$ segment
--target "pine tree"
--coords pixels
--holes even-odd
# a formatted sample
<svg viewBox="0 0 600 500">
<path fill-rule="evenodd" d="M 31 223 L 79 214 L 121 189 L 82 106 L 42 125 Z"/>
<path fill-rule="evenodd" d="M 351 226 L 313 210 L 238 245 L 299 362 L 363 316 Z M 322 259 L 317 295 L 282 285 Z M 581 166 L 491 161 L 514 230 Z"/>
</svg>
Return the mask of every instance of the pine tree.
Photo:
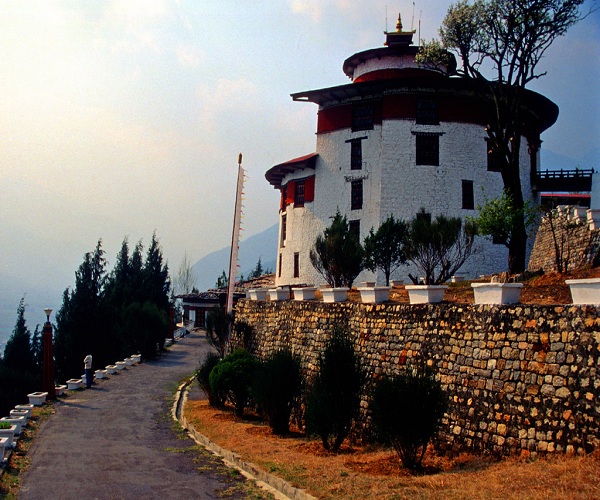
<svg viewBox="0 0 600 500">
<path fill-rule="evenodd" d="M 74 377 L 81 373 L 83 359 L 87 354 L 91 354 L 95 357 L 94 362 L 101 367 L 112 361 L 112 347 L 104 336 L 107 325 L 107 317 L 102 300 L 103 287 L 106 279 L 106 262 L 100 239 L 93 252 L 86 253 L 83 262 L 76 272 L 74 289 L 70 293 L 67 288 L 63 295 L 63 303 L 56 317 L 57 327 L 55 337 L 55 357 L 57 374 L 64 379 Z"/>
<path fill-rule="evenodd" d="M 11 336 L 7 342 L 4 353 L 4 357 L 0 359 L 0 414 L 7 415 L 10 409 L 19 403 L 26 402 L 28 393 L 39 389 L 41 378 L 41 369 L 36 363 L 34 352 L 31 343 L 31 335 L 26 323 L 24 315 L 26 306 L 22 297 L 17 310 L 17 320 Z"/>
</svg>

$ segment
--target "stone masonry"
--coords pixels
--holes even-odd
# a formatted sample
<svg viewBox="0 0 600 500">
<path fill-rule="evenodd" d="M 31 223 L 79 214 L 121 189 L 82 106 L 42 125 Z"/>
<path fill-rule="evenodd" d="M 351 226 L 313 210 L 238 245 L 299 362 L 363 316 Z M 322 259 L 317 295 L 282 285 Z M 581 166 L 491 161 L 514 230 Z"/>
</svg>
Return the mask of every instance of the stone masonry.
<svg viewBox="0 0 600 500">
<path fill-rule="evenodd" d="M 552 453 L 582 454 L 600 446 L 600 306 L 537 306 L 521 305 L 505 306 L 441 304 L 429 305 L 338 303 L 326 304 L 316 301 L 293 301 L 271 302 L 240 300 L 236 310 L 236 321 L 248 322 L 254 329 L 252 339 L 246 339 L 246 347 L 261 358 L 286 347 L 301 357 L 304 374 L 310 379 L 316 372 L 319 356 L 335 324 L 345 325 L 353 337 L 371 384 L 384 374 L 395 374 L 411 361 L 421 358 L 434 367 L 449 398 L 449 408 L 435 442 L 438 449 L 450 453 L 473 451 L 498 455 Z M 368 413 L 369 390 L 367 385 L 361 406 L 361 414 L 354 431 L 358 437 L 369 437 Z M 242 339 L 233 337 L 233 345 L 243 345 Z"/>
<path fill-rule="evenodd" d="M 528 266 L 529 271 L 535 272 L 541 269 L 545 272 L 557 271 L 556 260 L 556 251 L 561 253 L 568 266 L 563 272 L 584 267 L 598 265 L 600 256 L 600 229 L 590 230 L 586 221 L 571 217 L 571 207 L 563 210 L 553 212 L 552 224 L 548 216 L 543 218 L 538 230 Z"/>
</svg>

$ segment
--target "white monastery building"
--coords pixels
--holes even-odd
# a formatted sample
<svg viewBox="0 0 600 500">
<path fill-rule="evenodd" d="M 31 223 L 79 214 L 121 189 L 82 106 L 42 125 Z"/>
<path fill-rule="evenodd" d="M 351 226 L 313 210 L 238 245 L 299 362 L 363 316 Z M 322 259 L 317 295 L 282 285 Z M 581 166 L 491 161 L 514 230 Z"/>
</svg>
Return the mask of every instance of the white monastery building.
<svg viewBox="0 0 600 500">
<path fill-rule="evenodd" d="M 294 100 L 318 104 L 316 152 L 272 167 L 264 174 L 272 186 L 281 191 L 280 220 L 276 285 L 325 283 L 310 262 L 309 253 L 317 237 L 330 223 L 337 210 L 347 217 L 351 229 L 359 233 L 361 243 L 371 228 L 375 229 L 391 215 L 409 221 L 422 207 L 434 216 L 476 216 L 476 206 L 501 194 L 503 183 L 492 153 L 488 152 L 485 127 L 490 104 L 484 99 L 475 82 L 457 77 L 450 77 L 436 69 L 422 66 L 414 60 L 419 47 L 412 45 L 414 31 L 404 32 L 399 18 L 396 32 L 386 32 L 386 44 L 382 47 L 356 53 L 344 61 L 343 70 L 353 83 L 292 94 Z M 559 107 L 542 95 L 528 90 L 526 101 L 528 116 L 521 148 L 521 181 L 524 198 L 537 205 L 539 201 L 535 178 L 539 165 L 540 134 L 556 121 Z M 503 271 L 507 268 L 507 248 L 478 237 L 479 252 L 471 257 L 460 271 L 468 277 Z M 364 270 L 356 281 L 376 281 L 383 283 L 384 277 Z M 408 272 L 416 273 L 413 267 L 401 267 L 393 279 L 406 279 Z M 455 67 L 448 67 L 446 73 L 453 73 Z"/>
</svg>

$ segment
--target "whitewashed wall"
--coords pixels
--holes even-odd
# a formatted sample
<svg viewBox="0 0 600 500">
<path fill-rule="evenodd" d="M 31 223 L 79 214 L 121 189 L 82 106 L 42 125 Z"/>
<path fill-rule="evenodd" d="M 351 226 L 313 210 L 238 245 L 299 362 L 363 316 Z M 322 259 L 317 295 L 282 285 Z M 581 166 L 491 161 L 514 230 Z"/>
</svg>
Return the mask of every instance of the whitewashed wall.
<svg viewBox="0 0 600 500">
<path fill-rule="evenodd" d="M 440 214 L 457 217 L 476 216 L 477 210 L 462 210 L 462 180 L 473 180 L 475 207 L 502 193 L 502 181 L 500 173 L 487 171 L 486 134 L 482 126 L 465 123 L 442 123 L 436 126 L 415 125 L 414 120 L 387 120 L 372 130 L 352 132 L 348 129 L 318 134 L 316 151 L 319 155 L 315 170 L 315 200 L 301 208 L 287 207 L 287 235 L 285 246 L 278 249 L 282 256 L 282 270 L 277 269 L 276 285 L 305 283 L 322 284 L 325 280 L 313 269 L 308 255 L 317 237 L 330 223 L 337 209 L 350 220 L 360 219 L 361 241 L 365 238 L 370 228 L 377 228 L 390 214 L 408 221 L 423 207 L 434 216 Z M 477 245 L 479 252 L 471 257 L 459 272 L 471 277 L 505 271 L 507 266 L 507 249 L 501 245 L 495 245 L 486 239 L 478 238 Z M 440 166 L 416 166 L 416 139 L 413 132 L 440 132 Z M 527 141 L 523 138 L 521 152 L 521 181 L 524 195 L 537 204 L 538 198 L 531 195 Z M 350 170 L 350 144 L 345 141 L 360 137 L 368 137 L 362 141 L 363 170 Z M 351 179 L 363 178 L 363 210 L 350 210 Z M 418 274 L 414 266 L 401 267 L 394 277 L 408 281 L 408 273 Z M 382 284 L 383 278 L 365 270 L 354 283 L 375 279 Z M 300 253 L 300 278 L 293 278 L 294 252 Z M 283 183 L 312 174 L 308 171 L 291 174 Z M 529 252 L 534 244 L 530 237 Z"/>
</svg>

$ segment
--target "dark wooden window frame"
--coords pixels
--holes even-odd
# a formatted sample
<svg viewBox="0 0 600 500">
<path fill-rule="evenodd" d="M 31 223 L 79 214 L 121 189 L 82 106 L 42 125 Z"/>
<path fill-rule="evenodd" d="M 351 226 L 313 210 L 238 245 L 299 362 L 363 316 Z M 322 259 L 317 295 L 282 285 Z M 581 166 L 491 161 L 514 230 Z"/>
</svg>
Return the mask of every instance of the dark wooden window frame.
<svg viewBox="0 0 600 500">
<path fill-rule="evenodd" d="M 415 137 L 416 165 L 431 166 L 440 166 L 439 155 L 439 139 L 443 132 L 412 132 Z"/>
<path fill-rule="evenodd" d="M 363 179 L 357 180 L 351 180 L 351 210 L 358 210 L 363 208 Z"/>
<path fill-rule="evenodd" d="M 305 199 L 305 179 L 295 181 L 294 196 L 294 208 L 300 207 L 304 207 Z"/>
<path fill-rule="evenodd" d="M 475 210 L 474 199 L 474 184 L 472 180 L 462 180 L 462 209 L 471 210 Z"/>
<path fill-rule="evenodd" d="M 368 139 L 366 136 L 364 137 L 355 138 L 345 141 L 346 143 L 350 143 L 351 151 L 350 170 L 361 170 L 363 166 L 362 155 L 362 140 Z"/>
<path fill-rule="evenodd" d="M 294 273 L 293 277 L 297 279 L 300 275 L 299 266 L 299 254 L 300 253 L 296 252 L 294 254 Z"/>
</svg>

